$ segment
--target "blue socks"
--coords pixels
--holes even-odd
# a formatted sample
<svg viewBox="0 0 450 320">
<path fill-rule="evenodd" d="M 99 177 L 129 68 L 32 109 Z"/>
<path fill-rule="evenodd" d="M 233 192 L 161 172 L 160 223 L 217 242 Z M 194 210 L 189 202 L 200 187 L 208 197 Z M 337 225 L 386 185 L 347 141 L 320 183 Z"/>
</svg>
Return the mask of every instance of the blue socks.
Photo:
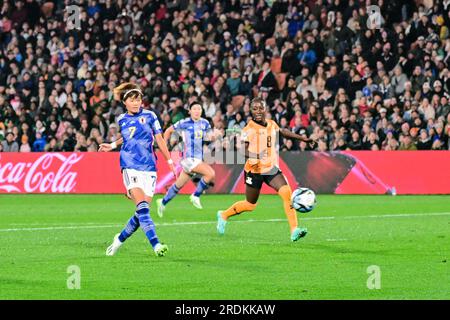
<svg viewBox="0 0 450 320">
<path fill-rule="evenodd" d="M 194 196 L 198 197 L 202 194 L 204 190 L 208 189 L 209 185 L 205 182 L 203 178 L 201 178 L 201 179 L 197 185 L 197 188 L 195 192 L 194 191 Z"/>
<path fill-rule="evenodd" d="M 176 185 L 175 182 L 169 189 L 164 197 L 162 201 L 162 204 L 165 205 L 175 197 L 180 190 L 179 189 Z"/>
<path fill-rule="evenodd" d="M 146 236 L 151 244 L 153 248 L 159 243 L 159 241 L 156 234 L 155 227 L 155 226 L 150 216 L 149 204 L 145 201 L 141 201 L 137 206 L 137 208 L 136 213 L 137 213 L 140 225 Z"/>
<path fill-rule="evenodd" d="M 169 189 L 163 199 L 162 202 L 163 205 L 167 205 L 178 193 L 181 190 L 175 185 L 177 184 L 173 184 Z M 203 178 L 202 177 L 197 185 L 196 191 L 194 192 L 194 196 L 199 197 L 203 192 L 205 190 L 209 188 L 209 184 L 205 182 Z"/>
<path fill-rule="evenodd" d="M 140 224 L 137 215 L 137 213 L 135 213 L 130 219 L 125 227 L 119 236 L 119 240 L 122 242 L 123 242 L 128 238 L 138 229 Z"/>
<path fill-rule="evenodd" d="M 149 205 L 146 201 L 142 201 L 137 205 L 135 214 L 130 219 L 125 227 L 122 231 L 119 236 L 119 241 L 123 242 L 128 238 L 141 226 L 141 227 L 153 248 L 159 243 L 158 237 L 157 237 L 154 224 L 151 218 L 150 213 Z"/>
</svg>

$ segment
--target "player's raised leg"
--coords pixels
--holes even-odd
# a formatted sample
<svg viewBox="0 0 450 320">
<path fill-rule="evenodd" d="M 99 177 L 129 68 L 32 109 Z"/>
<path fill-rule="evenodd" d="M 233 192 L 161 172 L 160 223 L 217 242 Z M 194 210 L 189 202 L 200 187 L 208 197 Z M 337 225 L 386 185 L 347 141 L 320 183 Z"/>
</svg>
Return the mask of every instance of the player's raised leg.
<svg viewBox="0 0 450 320">
<path fill-rule="evenodd" d="M 246 185 L 246 200 L 242 201 L 239 201 L 235 203 L 225 211 L 218 211 L 217 216 L 218 221 L 217 226 L 217 230 L 219 234 L 224 234 L 226 225 L 229 218 L 235 215 L 248 211 L 253 211 L 256 207 L 256 203 L 259 197 L 260 189 L 256 188 Z"/>
<path fill-rule="evenodd" d="M 303 237 L 307 234 L 307 228 L 299 228 L 298 225 L 297 214 L 295 210 L 291 205 L 291 198 L 292 192 L 290 187 L 284 175 L 280 172 L 270 181 L 269 185 L 276 190 L 282 199 L 285 213 L 287 217 L 290 228 L 291 236 L 291 241 L 296 241 Z"/>
<path fill-rule="evenodd" d="M 108 247 L 106 251 L 106 255 L 111 256 L 115 255 L 115 254 L 121 246 L 125 241 L 128 238 L 139 228 L 139 220 L 136 212 L 135 212 L 128 222 L 124 229 L 120 233 L 115 236 L 112 244 Z"/>
<path fill-rule="evenodd" d="M 136 212 L 139 220 L 140 226 L 150 243 L 154 251 L 157 256 L 164 256 L 168 248 L 165 244 L 161 244 L 157 236 L 154 223 L 150 215 L 150 208 L 149 204 L 151 201 L 151 197 L 147 196 L 141 188 L 135 188 L 130 190 L 133 199 L 136 205 Z"/>
<path fill-rule="evenodd" d="M 157 201 L 157 213 L 159 217 L 163 217 L 165 209 L 165 207 L 178 193 L 190 179 L 189 175 L 183 171 L 182 171 L 173 185 L 169 188 L 164 197 L 165 198 L 159 199 Z"/>
<path fill-rule="evenodd" d="M 203 209 L 200 201 L 200 197 L 205 190 L 214 185 L 215 177 L 215 172 L 211 166 L 204 162 L 202 162 L 192 169 L 192 172 L 202 175 L 202 177 L 198 183 L 195 192 L 190 196 L 190 200 L 193 205 L 199 209 Z"/>
<path fill-rule="evenodd" d="M 125 227 L 121 232 L 115 236 L 111 245 L 107 248 L 106 253 L 107 256 L 112 256 L 116 254 L 116 253 L 126 240 L 138 229 L 140 224 L 138 216 L 136 210 L 131 218 L 130 218 Z M 127 197 L 132 200 L 132 196 L 129 191 L 129 186 L 130 180 L 128 176 L 127 170 L 125 168 L 122 172 L 124 184 L 127 190 Z"/>
</svg>

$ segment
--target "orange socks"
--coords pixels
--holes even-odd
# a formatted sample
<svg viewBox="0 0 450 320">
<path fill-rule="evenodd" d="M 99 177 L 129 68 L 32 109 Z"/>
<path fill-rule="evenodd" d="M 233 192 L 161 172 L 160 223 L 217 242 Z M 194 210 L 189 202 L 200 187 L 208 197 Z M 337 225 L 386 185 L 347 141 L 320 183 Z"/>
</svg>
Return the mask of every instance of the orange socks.
<svg viewBox="0 0 450 320">
<path fill-rule="evenodd" d="M 296 228 L 298 227 L 297 215 L 295 210 L 291 205 L 291 196 L 292 192 L 290 186 L 288 185 L 284 185 L 279 189 L 278 193 L 283 200 L 284 209 L 290 226 L 291 232 Z"/>
<path fill-rule="evenodd" d="M 229 208 L 226 211 L 222 212 L 222 218 L 225 220 L 234 215 L 239 214 L 246 211 L 252 211 L 256 208 L 256 204 L 253 204 L 247 201 L 239 201 L 235 203 Z"/>
<path fill-rule="evenodd" d="M 298 227 L 297 214 L 295 210 L 291 206 L 291 196 L 292 192 L 289 185 L 285 185 L 279 189 L 278 193 L 283 201 L 284 209 L 290 226 L 291 232 Z M 253 204 L 245 200 L 243 201 L 239 201 L 235 203 L 229 208 L 226 211 L 222 212 L 222 217 L 225 221 L 230 217 L 243 212 L 248 211 L 252 211 L 256 208 L 256 204 Z"/>
</svg>

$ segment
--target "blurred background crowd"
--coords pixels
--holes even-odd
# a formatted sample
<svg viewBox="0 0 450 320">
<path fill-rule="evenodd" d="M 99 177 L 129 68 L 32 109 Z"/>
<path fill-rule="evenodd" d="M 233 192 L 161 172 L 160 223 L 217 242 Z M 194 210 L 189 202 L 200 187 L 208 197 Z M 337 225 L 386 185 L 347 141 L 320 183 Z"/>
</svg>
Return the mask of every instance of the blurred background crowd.
<svg viewBox="0 0 450 320">
<path fill-rule="evenodd" d="M 121 104 L 113 99 L 112 89 L 123 81 L 139 83 L 145 93 L 143 106 L 156 112 L 164 129 L 188 115 L 186 106 L 196 99 L 202 103 L 205 117 L 227 137 L 234 137 L 249 119 L 249 103 L 254 96 L 265 97 L 270 109 L 268 115 L 281 126 L 318 140 L 313 146 L 286 139 L 280 141 L 280 150 L 449 150 L 450 118 L 450 35 L 450 0 L 391 0 L 387 1 L 329 0 L 254 0 L 229 0 L 225 1 L 191 0 L 158 1 L 142 0 L 119 1 L 103 0 L 74 1 L 4 0 L 0 4 L 0 151 L 96 151 L 100 143 L 113 141 L 121 137 L 114 119 L 125 110 Z M 70 12 L 66 8 L 71 5 L 78 5 L 80 26 L 71 23 Z M 229 139 L 221 142 L 223 148 L 230 148 Z M 177 140 L 172 140 L 171 148 L 178 148 Z"/>
</svg>

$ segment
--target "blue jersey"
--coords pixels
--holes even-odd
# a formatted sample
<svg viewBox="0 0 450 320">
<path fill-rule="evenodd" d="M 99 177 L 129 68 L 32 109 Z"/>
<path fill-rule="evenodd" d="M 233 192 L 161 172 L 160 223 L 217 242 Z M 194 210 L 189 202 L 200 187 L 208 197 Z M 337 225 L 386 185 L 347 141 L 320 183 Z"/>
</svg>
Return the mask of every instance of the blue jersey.
<svg viewBox="0 0 450 320">
<path fill-rule="evenodd" d="M 120 163 L 121 169 L 133 169 L 141 171 L 156 171 L 156 157 L 153 148 L 154 135 L 162 132 L 160 124 L 154 112 L 142 109 L 136 114 L 132 115 L 125 113 L 119 116 L 118 122 L 123 139 L 123 144 L 120 153 Z"/>
<path fill-rule="evenodd" d="M 201 118 L 195 122 L 192 118 L 186 118 L 179 121 L 173 125 L 175 131 L 179 133 L 182 137 L 184 143 L 183 150 L 183 158 L 195 158 L 203 160 L 203 143 L 205 139 L 207 134 L 211 129 L 209 122 L 205 119 Z"/>
</svg>

